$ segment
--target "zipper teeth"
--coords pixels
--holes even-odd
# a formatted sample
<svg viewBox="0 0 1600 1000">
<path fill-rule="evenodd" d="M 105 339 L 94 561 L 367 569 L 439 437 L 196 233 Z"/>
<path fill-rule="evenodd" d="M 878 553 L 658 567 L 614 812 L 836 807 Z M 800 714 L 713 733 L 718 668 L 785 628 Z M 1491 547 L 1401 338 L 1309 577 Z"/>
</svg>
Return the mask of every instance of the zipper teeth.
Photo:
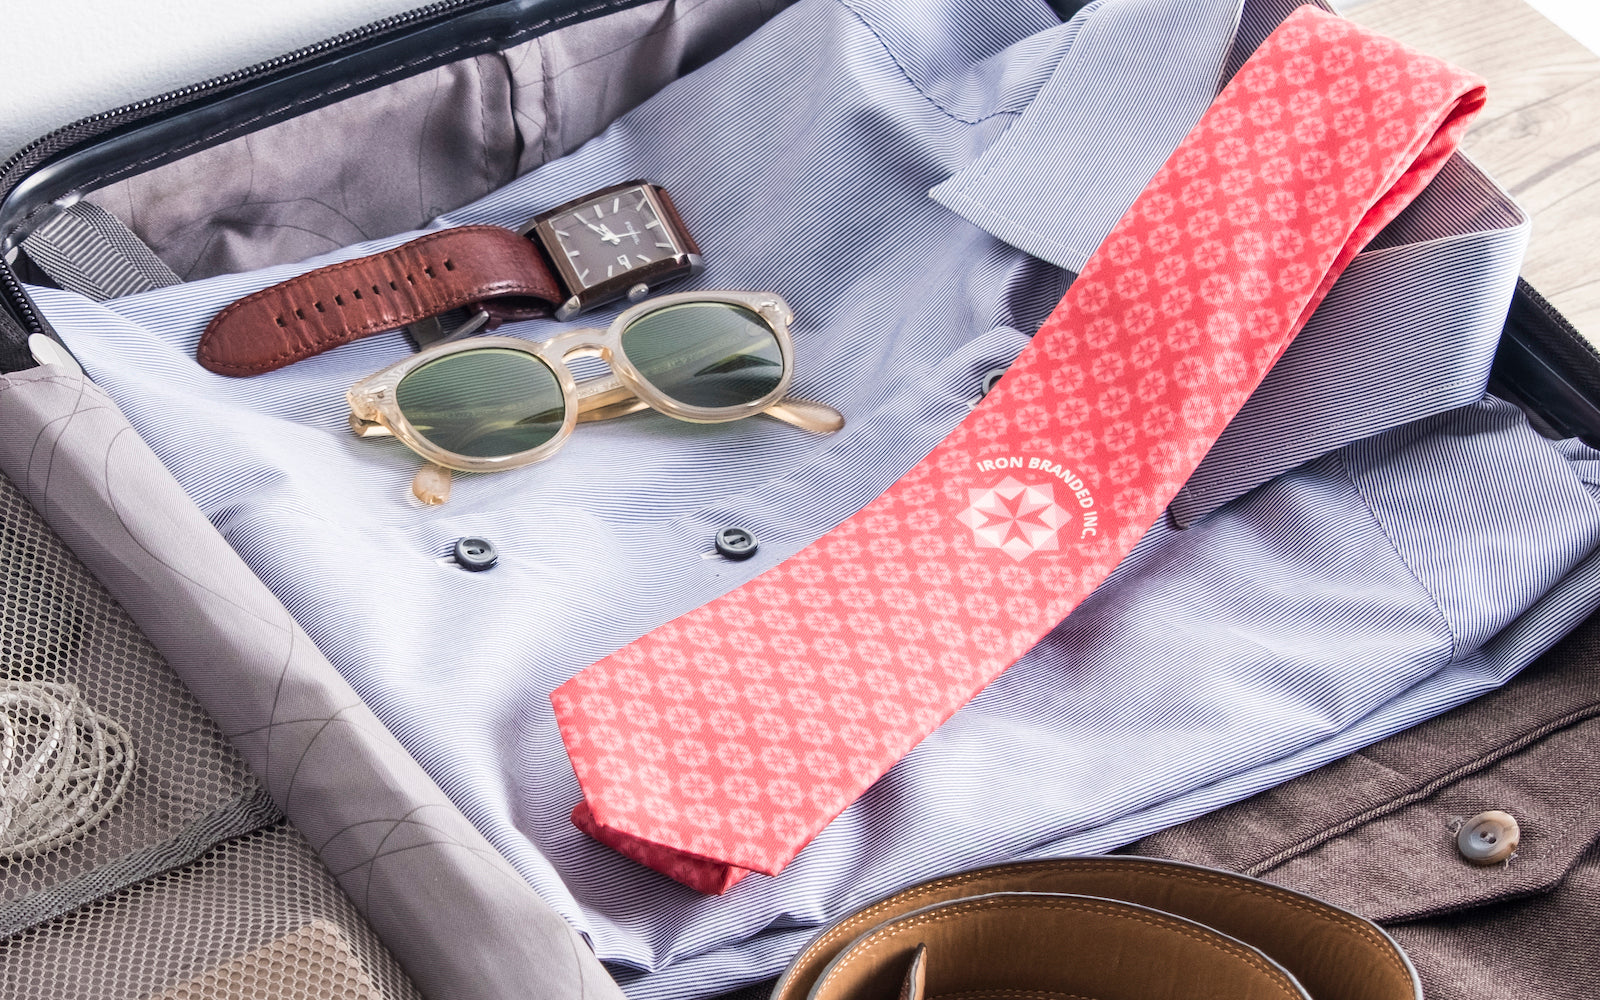
<svg viewBox="0 0 1600 1000">
<path fill-rule="evenodd" d="M 175 90 L 80 119 L 50 132 L 20 148 L 0 165 L 0 193 L 9 189 L 9 175 L 32 158 L 70 147 L 100 131 L 114 120 L 139 114 L 164 105 L 181 102 L 208 92 L 232 86 L 358 42 L 459 9 L 484 5 L 487 0 L 437 0 L 429 4 L 352 29 L 273 58 Z M 43 331 L 43 324 L 28 300 L 13 269 L 0 260 L 0 286 L 30 333 Z"/>
<path fill-rule="evenodd" d="M 31 333 L 43 332 L 43 326 L 10 266 L 0 263 L 0 282 L 3 286 L 7 297 L 17 312 L 26 332 Z"/>
<path fill-rule="evenodd" d="M 482 0 L 438 0 L 428 5 L 367 24 L 244 68 L 175 90 L 80 119 L 53 131 L 29 143 L 10 156 L 0 168 L 0 177 L 10 173 L 16 165 L 44 146 L 67 133 L 166 104 L 175 102 L 263 75 L 362 39 L 432 17 L 458 7 L 473 5 Z"/>
</svg>

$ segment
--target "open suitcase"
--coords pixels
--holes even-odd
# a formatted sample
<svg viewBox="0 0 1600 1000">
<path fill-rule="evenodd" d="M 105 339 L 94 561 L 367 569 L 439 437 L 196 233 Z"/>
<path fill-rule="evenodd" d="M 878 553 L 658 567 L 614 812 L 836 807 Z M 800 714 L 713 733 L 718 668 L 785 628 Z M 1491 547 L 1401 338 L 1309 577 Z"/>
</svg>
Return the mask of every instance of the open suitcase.
<svg viewBox="0 0 1600 1000">
<path fill-rule="evenodd" d="M 425 997 L 707 996 L 770 978 L 829 919 L 904 883 L 991 859 L 1107 850 L 1155 833 L 1145 850 L 1267 872 L 1244 854 L 1204 850 L 1163 829 L 1269 787 L 1390 733 L 1353 724 L 1325 742 L 1281 754 L 1283 770 L 1230 785 L 1225 774 L 1157 804 L 1006 847 L 863 867 L 861 883 L 719 918 L 713 900 L 663 893 L 640 911 L 640 872 L 572 850 L 569 836 L 531 852 L 506 840 L 517 822 L 440 790 L 449 769 L 398 713 L 369 709 L 371 677 L 338 648 L 335 668 L 296 622 L 309 612 L 257 562 L 263 540 L 239 529 L 199 464 L 164 438 L 148 449 L 133 428 L 161 422 L 160 404 L 142 408 L 128 371 L 91 383 L 75 370 L 74 349 L 94 375 L 108 360 L 82 348 L 105 315 L 70 303 L 124 302 L 196 281 L 242 294 L 256 272 L 383 240 L 496 198 L 539 167 L 568 155 L 663 88 L 727 52 L 789 6 L 781 2 L 628 0 L 586 6 L 561 0 L 446 0 L 214 80 L 84 120 L 36 141 L 0 169 L 0 380 L 0 502 L 5 530 L 0 658 L 16 718 L 70 717 L 97 763 L 94 800 L 75 804 L 77 818 L 0 857 L 0 994 L 22 997 Z M 1265 403 L 1256 432 L 1224 439 L 1172 515 L 1174 531 L 1193 526 L 1262 482 L 1356 439 L 1492 395 L 1515 404 L 1545 437 L 1600 443 L 1600 356 L 1527 283 L 1511 284 L 1525 231 L 1514 204 L 1460 157 L 1436 184 L 1470 189 L 1477 216 L 1452 235 L 1508 271 L 1482 300 L 1423 318 L 1466 346 L 1461 378 L 1382 424 L 1262 444 L 1284 406 L 1336 407 L 1351 394 Z M 1470 682 L 1456 678 L 1399 713 L 1414 723 L 1503 682 L 1600 606 L 1600 560 L 1575 557 L 1498 636 Z M 1251 0 L 1229 70 L 1297 3 Z M 1038 320 L 1066 282 L 1055 268 L 1015 295 Z M 572 806 L 570 769 L 559 802 L 518 803 L 560 826 Z M 1004 369 L 983 359 L 1018 347 L 1001 341 L 969 364 L 978 383 Z M 369 593 L 350 597 L 358 616 L 387 599 L 382 572 Z M 1416 374 L 1399 359 L 1368 376 L 1378 382 Z M 1440 791 L 1436 776 L 1415 776 L 1415 799 Z M 1589 656 L 1591 626 L 1562 655 Z M 156 352 L 146 377 L 161 378 L 169 359 Z M 1054 3 L 1063 20 L 1085 5 Z M 1384 249 L 1407 249 L 1404 231 Z"/>
</svg>

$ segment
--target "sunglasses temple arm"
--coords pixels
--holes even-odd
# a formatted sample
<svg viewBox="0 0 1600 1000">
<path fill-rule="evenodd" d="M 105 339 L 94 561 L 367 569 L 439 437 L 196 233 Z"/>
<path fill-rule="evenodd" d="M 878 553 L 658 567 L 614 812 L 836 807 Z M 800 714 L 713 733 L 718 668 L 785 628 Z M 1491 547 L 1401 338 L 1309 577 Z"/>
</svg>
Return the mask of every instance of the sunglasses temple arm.
<svg viewBox="0 0 1600 1000">
<path fill-rule="evenodd" d="M 647 403 L 637 397 L 629 387 L 613 376 L 604 379 L 579 384 L 577 422 L 581 423 L 601 421 L 623 416 L 649 408 Z"/>
<path fill-rule="evenodd" d="M 791 397 L 779 401 L 763 412 L 764 415 L 813 433 L 830 434 L 842 429 L 845 423 L 843 416 L 831 407 L 811 401 Z M 581 401 L 577 422 L 582 423 L 612 419 L 649 409 L 648 404 L 636 397 L 592 406 L 589 400 Z"/>
<path fill-rule="evenodd" d="M 578 423 L 595 422 L 612 419 L 649 409 L 648 403 L 636 398 L 593 407 L 581 404 L 577 418 Z"/>
<path fill-rule="evenodd" d="M 844 416 L 828 405 L 793 397 L 786 397 L 763 411 L 765 415 L 813 433 L 832 434 L 843 428 L 845 424 Z"/>
<path fill-rule="evenodd" d="M 353 433 L 362 438 L 392 436 L 392 431 L 384 424 L 376 420 L 368 420 L 359 416 L 353 409 L 348 417 L 349 425 Z"/>
</svg>

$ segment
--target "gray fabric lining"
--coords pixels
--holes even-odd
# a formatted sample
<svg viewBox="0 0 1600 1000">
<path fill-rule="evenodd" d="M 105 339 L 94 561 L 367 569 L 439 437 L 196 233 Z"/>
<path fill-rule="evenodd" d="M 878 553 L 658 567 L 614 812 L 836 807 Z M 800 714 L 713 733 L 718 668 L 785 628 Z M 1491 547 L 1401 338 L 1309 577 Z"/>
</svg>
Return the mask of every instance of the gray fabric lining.
<svg viewBox="0 0 1600 1000">
<path fill-rule="evenodd" d="M 185 281 L 294 261 L 356 242 L 416 228 L 503 185 L 516 176 L 571 151 L 659 89 L 729 48 L 784 6 L 787 0 L 659 0 L 542 34 L 499 53 L 471 57 L 295 117 L 85 194 L 86 200 L 114 214 Z"/>
<path fill-rule="evenodd" d="M 622 1000 L 620 990 L 574 932 L 501 857 L 373 715 L 188 498 L 110 400 L 89 381 L 50 366 L 0 377 L 0 469 L 116 598 L 220 727 L 426 995 L 468 1000 L 501 998 Z"/>
<path fill-rule="evenodd" d="M 504 62 L 496 56 L 479 56 L 423 73 L 219 145 L 88 194 L 86 198 L 116 215 L 185 281 L 300 258 L 358 241 L 409 228 L 441 211 L 477 197 L 511 180 L 516 146 Z"/>
<path fill-rule="evenodd" d="M 569 152 L 605 129 L 611 122 L 677 78 L 718 56 L 787 5 L 788 0 L 680 0 L 652 3 L 543 35 L 504 52 L 512 82 L 511 106 L 524 145 L 516 167 L 519 175 Z"/>
</svg>

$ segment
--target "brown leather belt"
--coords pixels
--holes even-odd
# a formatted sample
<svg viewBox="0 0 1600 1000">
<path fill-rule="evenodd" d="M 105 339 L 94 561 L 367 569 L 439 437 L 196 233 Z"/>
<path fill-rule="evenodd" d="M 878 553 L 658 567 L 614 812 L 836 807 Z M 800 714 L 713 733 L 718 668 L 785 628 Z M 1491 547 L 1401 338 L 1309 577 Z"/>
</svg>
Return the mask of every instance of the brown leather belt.
<svg viewBox="0 0 1600 1000">
<path fill-rule="evenodd" d="M 914 886 L 842 918 L 819 933 L 779 980 L 771 1000 L 1264 1000 L 1423 1000 L 1417 974 L 1397 944 L 1377 925 L 1330 904 L 1244 876 L 1182 863 L 1126 856 L 1100 856 L 1012 864 L 965 872 Z"/>
</svg>

